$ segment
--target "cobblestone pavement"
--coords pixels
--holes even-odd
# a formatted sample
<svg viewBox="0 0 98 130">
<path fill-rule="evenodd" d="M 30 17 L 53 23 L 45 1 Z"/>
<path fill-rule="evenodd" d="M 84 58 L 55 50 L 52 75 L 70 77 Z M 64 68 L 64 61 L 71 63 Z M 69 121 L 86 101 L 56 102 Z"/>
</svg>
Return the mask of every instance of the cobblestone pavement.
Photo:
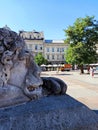
<svg viewBox="0 0 98 130">
<path fill-rule="evenodd" d="M 62 72 L 58 71 L 60 72 L 54 71 L 44 71 L 46 72 L 42 72 L 41 75 L 42 76 L 48 76 L 57 77 L 61 79 L 65 82 L 66 82 L 68 86 L 67 93 L 67 94 L 71 96 L 77 100 L 81 102 L 93 110 L 98 110 L 98 73 L 95 73 L 94 77 L 92 77 L 88 74 L 86 74 L 80 75 L 79 71 L 75 71 L 65 72 L 67 71 Z"/>
</svg>

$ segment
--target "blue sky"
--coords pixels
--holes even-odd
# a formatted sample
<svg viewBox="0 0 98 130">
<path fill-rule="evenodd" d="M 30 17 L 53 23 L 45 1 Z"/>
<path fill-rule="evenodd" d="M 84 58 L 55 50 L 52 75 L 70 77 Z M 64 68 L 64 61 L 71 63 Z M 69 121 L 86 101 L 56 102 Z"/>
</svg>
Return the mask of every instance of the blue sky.
<svg viewBox="0 0 98 130">
<path fill-rule="evenodd" d="M 68 28 L 69 25 L 73 25 L 73 24 L 77 18 L 81 17 L 82 18 L 88 15 L 89 16 L 95 16 L 95 19 L 98 20 L 98 0 L 0 0 L 0 28 L 6 26 L 4 25 L 8 25 L 12 30 L 17 32 L 20 30 L 30 31 L 34 30 L 39 31 L 43 31 L 44 33 L 45 39 L 65 39 L 65 34 L 63 30 Z"/>
</svg>

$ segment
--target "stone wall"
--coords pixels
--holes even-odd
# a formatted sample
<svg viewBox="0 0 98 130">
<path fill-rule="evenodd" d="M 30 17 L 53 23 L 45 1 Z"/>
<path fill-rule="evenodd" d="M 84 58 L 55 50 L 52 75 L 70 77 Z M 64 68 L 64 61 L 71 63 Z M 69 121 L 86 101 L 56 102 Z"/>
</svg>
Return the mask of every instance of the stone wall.
<svg viewBox="0 0 98 130">
<path fill-rule="evenodd" d="M 96 114 L 87 107 L 81 103 L 77 101 L 71 97 L 67 95 L 62 95 L 64 96 L 56 96 L 44 97 L 38 100 L 36 100 L 22 104 L 14 106 L 4 108 L 0 108 L 0 130 L 98 130 L 98 115 Z"/>
</svg>

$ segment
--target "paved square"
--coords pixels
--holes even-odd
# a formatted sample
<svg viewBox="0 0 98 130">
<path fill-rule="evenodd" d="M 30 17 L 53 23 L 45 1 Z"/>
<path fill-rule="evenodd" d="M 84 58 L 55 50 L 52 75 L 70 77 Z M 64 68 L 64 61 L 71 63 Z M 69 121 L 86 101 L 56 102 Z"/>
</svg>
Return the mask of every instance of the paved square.
<svg viewBox="0 0 98 130">
<path fill-rule="evenodd" d="M 86 74 L 80 75 L 79 71 L 75 71 L 65 72 L 67 71 L 61 72 L 59 70 L 58 74 L 56 71 L 44 71 L 46 72 L 42 72 L 41 75 L 44 76 L 49 76 L 56 77 L 61 79 L 68 85 L 67 94 L 71 96 L 77 100 L 81 102 L 93 110 L 98 110 L 98 74 L 96 73 L 93 78 L 88 74 Z"/>
</svg>

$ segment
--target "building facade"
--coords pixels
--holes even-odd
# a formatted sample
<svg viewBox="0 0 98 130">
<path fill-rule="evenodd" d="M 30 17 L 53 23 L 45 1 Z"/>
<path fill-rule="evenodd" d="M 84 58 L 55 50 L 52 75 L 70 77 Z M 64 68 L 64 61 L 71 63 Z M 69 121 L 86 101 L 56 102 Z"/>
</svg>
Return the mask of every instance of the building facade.
<svg viewBox="0 0 98 130">
<path fill-rule="evenodd" d="M 24 31 L 20 31 L 19 34 L 24 40 L 30 52 L 31 51 L 32 51 L 34 55 L 34 57 L 37 53 L 41 52 L 43 55 L 44 51 L 43 53 L 44 49 L 43 46 L 44 36 L 43 32 L 38 32 L 34 30 L 35 31 L 30 32 Z"/>
<path fill-rule="evenodd" d="M 34 56 L 38 54 L 38 53 L 42 53 L 42 54 L 46 60 L 47 59 L 51 64 L 58 64 L 65 63 L 65 61 L 64 54 L 66 49 L 67 51 L 67 46 L 64 42 L 64 40 L 45 40 L 44 35 L 44 33 L 42 32 L 36 32 L 35 30 L 31 32 L 21 31 L 20 30 L 19 34 L 24 40 L 27 45 L 28 49 L 34 54 Z"/>
<path fill-rule="evenodd" d="M 44 55 L 46 59 L 50 62 L 54 64 L 58 64 L 65 63 L 65 57 L 64 59 L 65 50 L 67 50 L 67 46 L 64 42 L 63 40 L 45 40 L 44 43 Z"/>
</svg>

